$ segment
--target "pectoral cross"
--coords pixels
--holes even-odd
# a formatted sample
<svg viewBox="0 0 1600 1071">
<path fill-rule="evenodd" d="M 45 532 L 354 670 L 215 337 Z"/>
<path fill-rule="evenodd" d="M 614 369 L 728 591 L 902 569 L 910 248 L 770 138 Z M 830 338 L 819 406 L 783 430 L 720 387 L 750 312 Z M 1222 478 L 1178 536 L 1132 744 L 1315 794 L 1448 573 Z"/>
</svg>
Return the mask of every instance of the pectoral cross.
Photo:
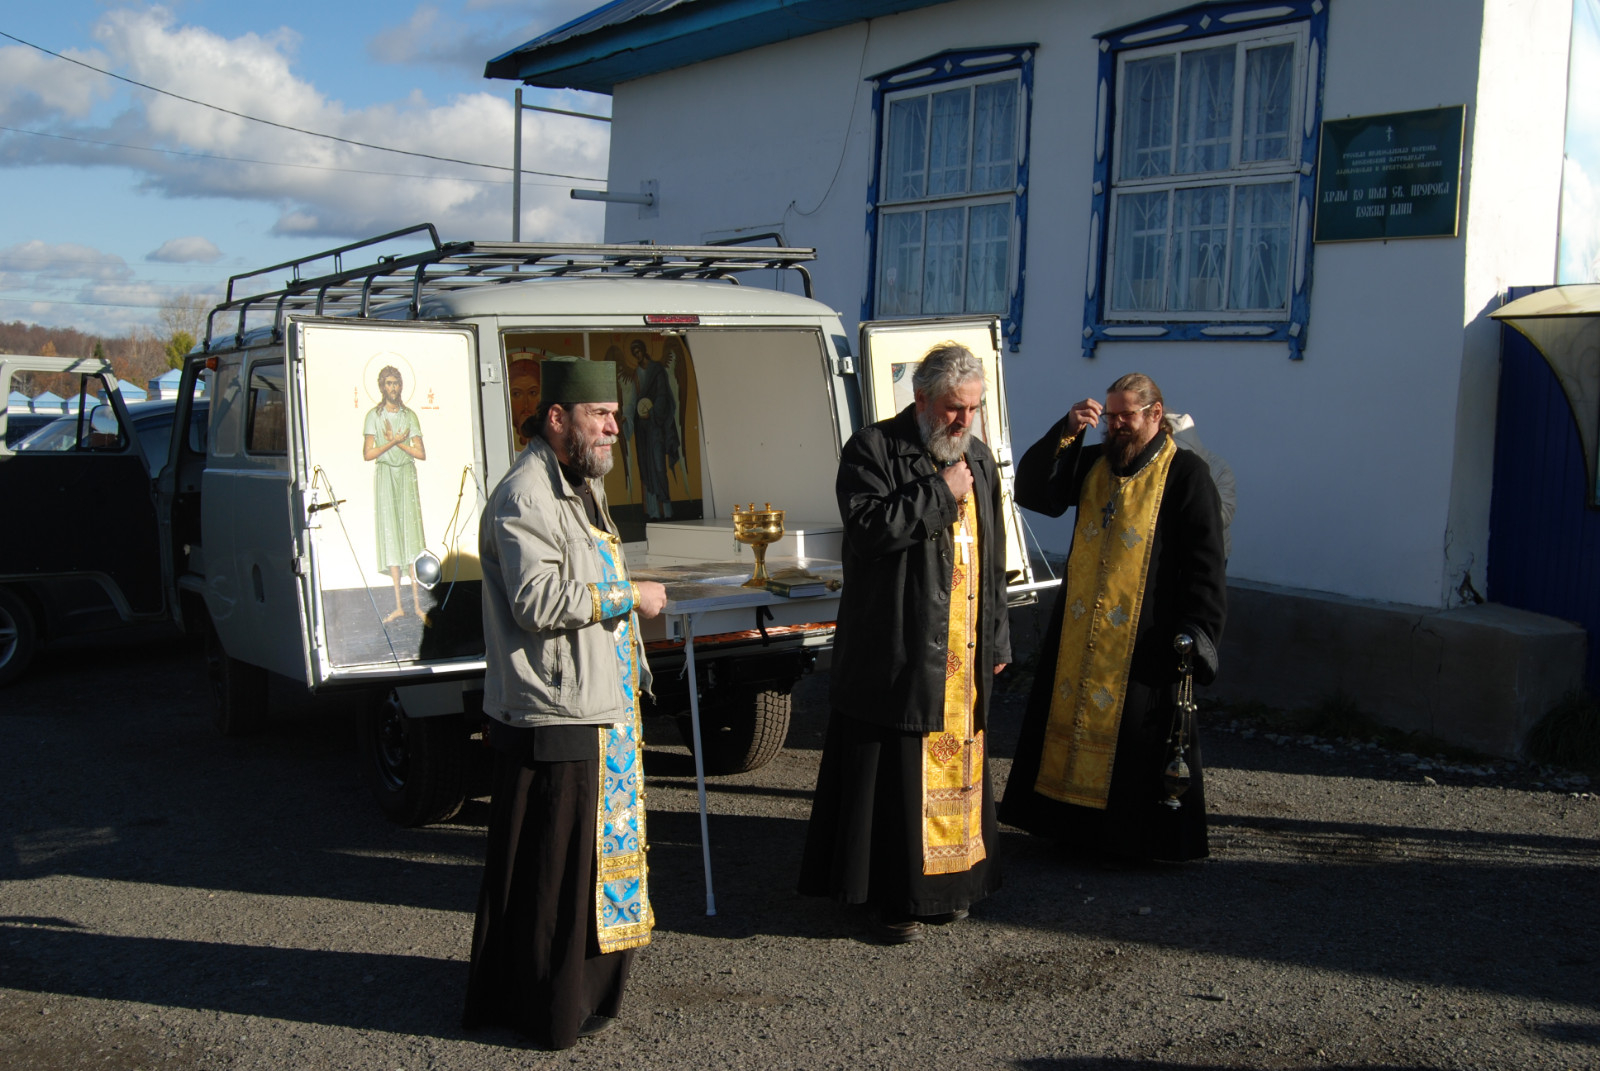
<svg viewBox="0 0 1600 1071">
<path fill-rule="evenodd" d="M 1116 487 L 1110 491 L 1107 502 L 1102 510 L 1103 519 L 1102 524 L 1102 529 L 1109 530 L 1117 511 L 1116 501 L 1119 496 L 1123 486 L 1123 481 L 1118 481 Z"/>
<path fill-rule="evenodd" d="M 961 533 L 955 537 L 955 541 L 958 545 L 958 560 L 962 565 L 967 564 L 968 560 L 968 552 L 967 548 L 975 542 L 974 539 L 963 526 Z"/>
<path fill-rule="evenodd" d="M 965 497 L 958 505 L 958 515 L 959 531 L 955 538 L 957 549 L 958 563 L 965 565 L 968 561 L 968 547 L 975 542 L 974 538 L 969 532 L 967 522 L 966 501 Z"/>
</svg>

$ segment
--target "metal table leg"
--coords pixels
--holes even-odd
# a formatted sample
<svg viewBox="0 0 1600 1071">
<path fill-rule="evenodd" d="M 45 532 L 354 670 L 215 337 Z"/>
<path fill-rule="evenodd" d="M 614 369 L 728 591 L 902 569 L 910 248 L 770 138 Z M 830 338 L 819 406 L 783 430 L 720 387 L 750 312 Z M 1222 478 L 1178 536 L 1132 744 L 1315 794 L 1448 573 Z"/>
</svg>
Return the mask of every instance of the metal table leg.
<svg viewBox="0 0 1600 1071">
<path fill-rule="evenodd" d="M 705 782 L 702 741 L 694 647 L 693 614 L 684 614 L 682 618 L 684 626 L 686 668 L 688 679 L 695 770 L 698 792 L 699 815 L 706 897 L 706 916 L 715 916 L 716 912 L 709 844 L 707 799 Z"/>
</svg>

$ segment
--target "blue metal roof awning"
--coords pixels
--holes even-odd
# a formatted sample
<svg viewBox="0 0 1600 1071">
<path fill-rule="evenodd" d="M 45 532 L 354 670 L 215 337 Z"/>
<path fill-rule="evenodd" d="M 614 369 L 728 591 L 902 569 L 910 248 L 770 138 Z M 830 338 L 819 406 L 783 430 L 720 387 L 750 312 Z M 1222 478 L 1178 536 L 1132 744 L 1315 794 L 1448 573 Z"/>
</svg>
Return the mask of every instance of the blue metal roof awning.
<svg viewBox="0 0 1600 1071">
<path fill-rule="evenodd" d="M 609 93 L 619 83 L 869 19 L 925 7 L 948 0 L 616 0 L 487 62 L 485 77 L 517 80 L 535 86 Z"/>
</svg>

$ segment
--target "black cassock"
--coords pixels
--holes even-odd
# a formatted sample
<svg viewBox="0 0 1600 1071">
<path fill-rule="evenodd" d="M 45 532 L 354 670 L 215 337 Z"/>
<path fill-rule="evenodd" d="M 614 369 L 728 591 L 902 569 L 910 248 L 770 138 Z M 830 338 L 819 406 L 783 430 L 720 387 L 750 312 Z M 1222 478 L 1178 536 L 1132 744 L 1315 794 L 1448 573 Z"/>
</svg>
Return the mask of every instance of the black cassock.
<svg viewBox="0 0 1600 1071">
<path fill-rule="evenodd" d="M 1038 665 L 1004 799 L 999 808 L 1000 821 L 1088 852 L 1173 861 L 1207 856 L 1202 756 L 1198 736 L 1191 730 L 1187 759 L 1193 779 L 1177 810 L 1167 806 L 1162 772 L 1168 761 L 1179 662 L 1172 643 L 1180 631 L 1198 636 L 1212 658 L 1196 658 L 1196 682 L 1207 683 L 1215 676 L 1214 654 L 1225 619 L 1226 589 L 1219 498 L 1204 459 L 1180 448 L 1171 462 L 1158 516 L 1113 764 L 1107 806 L 1102 810 L 1065 803 L 1034 792 L 1052 696 L 1067 592 L 1065 582 L 1059 590 L 1040 649 Z M 1081 437 L 1066 449 L 1057 449 L 1067 427 L 1065 417 L 1023 455 L 1017 470 L 1016 501 L 1025 508 L 1054 517 L 1079 504 L 1080 492 L 1093 464 L 1105 453 L 1103 444 L 1085 446 Z M 1161 431 L 1121 475 L 1131 475 L 1152 459 L 1167 435 Z M 1081 508 L 1099 510 L 1102 504 L 1083 502 Z"/>
</svg>

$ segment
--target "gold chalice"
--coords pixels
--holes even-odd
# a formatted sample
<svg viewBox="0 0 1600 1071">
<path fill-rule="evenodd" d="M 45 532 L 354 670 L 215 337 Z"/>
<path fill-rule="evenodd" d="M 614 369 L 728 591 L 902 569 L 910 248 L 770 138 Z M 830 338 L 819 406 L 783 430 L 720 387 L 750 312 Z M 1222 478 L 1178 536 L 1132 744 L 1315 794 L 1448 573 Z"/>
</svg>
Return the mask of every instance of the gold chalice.
<svg viewBox="0 0 1600 1071">
<path fill-rule="evenodd" d="M 784 533 L 784 510 L 772 508 L 770 502 L 758 511 L 753 503 L 741 510 L 736 506 L 732 512 L 735 540 L 751 546 L 755 557 L 755 568 L 751 578 L 743 583 L 743 587 L 765 588 L 769 576 L 764 561 L 767 546 L 781 539 Z"/>
</svg>

